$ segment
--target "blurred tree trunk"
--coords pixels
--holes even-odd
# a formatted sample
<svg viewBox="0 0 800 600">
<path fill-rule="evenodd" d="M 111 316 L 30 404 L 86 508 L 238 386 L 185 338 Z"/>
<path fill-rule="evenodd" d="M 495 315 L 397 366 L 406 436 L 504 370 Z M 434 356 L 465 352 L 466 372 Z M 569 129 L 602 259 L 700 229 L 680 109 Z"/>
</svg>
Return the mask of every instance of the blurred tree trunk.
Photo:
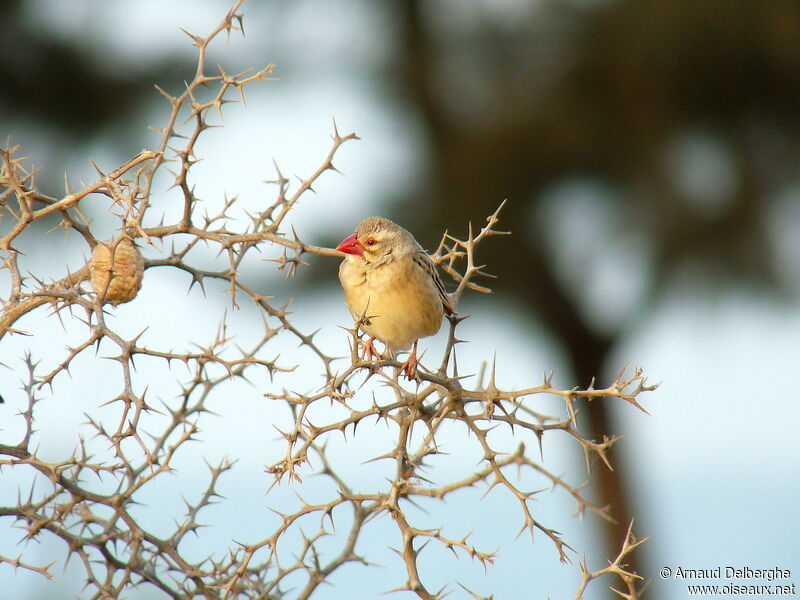
<svg viewBox="0 0 800 600">
<path fill-rule="evenodd" d="M 404 0 L 399 3 L 403 18 L 403 87 L 424 119 L 432 154 L 430 161 L 432 172 L 425 193 L 436 200 L 429 205 L 428 220 L 417 225 L 441 232 L 452 224 L 452 215 L 458 214 L 460 223 L 467 217 L 475 224 L 481 224 L 493 205 L 510 195 L 513 199 L 504 210 L 503 222 L 513 224 L 514 235 L 482 248 L 481 262 L 491 265 L 493 273 L 500 276 L 495 288 L 512 292 L 535 313 L 563 347 L 570 361 L 577 385 L 588 386 L 594 377 L 602 375 L 608 355 L 615 340 L 599 334 L 591 328 L 556 278 L 555 267 L 547 258 L 542 240 L 531 237 L 526 227 L 532 215 L 528 201 L 537 179 L 541 184 L 563 167 L 565 157 L 548 151 L 564 146 L 558 143 L 535 145 L 526 137 L 531 130 L 550 131 L 553 137 L 563 137 L 564 133 L 539 121 L 532 129 L 530 122 L 491 131 L 466 125 L 462 128 L 453 128 L 441 113 L 431 85 L 435 77 L 432 66 L 435 56 L 419 0 Z M 624 476 L 628 471 L 623 465 L 617 448 L 613 461 L 619 468 L 613 472 L 601 464 L 592 465 L 600 505 L 609 505 L 617 524 L 604 524 L 606 555 L 611 558 L 619 551 L 631 520 L 629 493 Z M 585 425 L 595 441 L 614 433 L 615 427 L 605 403 L 597 402 L 584 407 Z M 632 569 L 642 574 L 640 550 L 627 560 Z"/>
<path fill-rule="evenodd" d="M 609 353 L 658 301 L 676 274 L 690 273 L 697 290 L 723 294 L 727 288 L 750 284 L 761 292 L 782 289 L 771 224 L 776 198 L 798 188 L 797 155 L 800 140 L 800 4 L 794 0 L 709 2 L 645 0 L 594 3 L 550 2 L 515 3 L 513 16 L 494 5 L 397 0 L 393 5 L 401 30 L 397 60 L 388 74 L 423 123 L 429 148 L 422 211 L 404 213 L 404 223 L 416 213 L 421 222 L 409 224 L 427 240 L 452 224 L 454 215 L 479 225 L 503 198 L 510 198 L 502 219 L 515 234 L 482 250 L 481 258 L 498 277 L 494 289 L 515 295 L 550 332 L 568 356 L 576 385 L 585 386 L 606 372 Z M 552 257 L 574 240 L 564 239 L 555 250 L 543 237 L 543 228 L 536 221 L 546 188 L 567 178 L 589 174 L 615 192 L 610 219 L 646 240 L 647 288 L 624 322 L 597 331 L 578 302 L 584 281 L 566 282 Z M 613 453 L 614 473 L 601 464 L 593 468 L 600 504 L 609 504 L 617 525 L 607 528 L 606 555 L 616 554 L 632 515 L 637 514 L 623 446 Z M 604 403 L 598 402 L 584 409 L 588 431 L 595 439 L 620 433 Z M 632 567 L 647 579 L 647 544 L 631 556 Z"/>
</svg>

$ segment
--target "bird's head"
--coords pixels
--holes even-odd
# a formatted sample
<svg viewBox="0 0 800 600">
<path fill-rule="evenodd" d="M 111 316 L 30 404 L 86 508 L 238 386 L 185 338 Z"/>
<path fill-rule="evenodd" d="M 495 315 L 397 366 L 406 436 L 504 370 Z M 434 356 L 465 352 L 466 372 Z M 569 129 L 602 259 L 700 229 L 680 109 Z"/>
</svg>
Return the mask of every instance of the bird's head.
<svg viewBox="0 0 800 600">
<path fill-rule="evenodd" d="M 377 217 L 371 217 L 361 222 L 356 228 L 355 233 L 344 240 L 337 246 L 337 250 L 353 256 L 359 256 L 369 263 L 378 262 L 393 254 L 398 255 L 405 251 L 412 252 L 416 250 L 418 245 L 411 234 L 406 230 L 388 219 Z"/>
</svg>

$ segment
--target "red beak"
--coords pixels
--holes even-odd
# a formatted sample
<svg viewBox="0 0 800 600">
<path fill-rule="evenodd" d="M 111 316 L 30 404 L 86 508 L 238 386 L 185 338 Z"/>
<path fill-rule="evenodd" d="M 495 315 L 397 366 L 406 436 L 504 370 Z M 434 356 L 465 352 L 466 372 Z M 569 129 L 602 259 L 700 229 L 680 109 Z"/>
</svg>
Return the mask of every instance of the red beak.
<svg viewBox="0 0 800 600">
<path fill-rule="evenodd" d="M 354 233 L 339 244 L 336 249 L 347 254 L 363 256 L 364 252 L 364 248 L 358 240 L 356 234 Z"/>
</svg>

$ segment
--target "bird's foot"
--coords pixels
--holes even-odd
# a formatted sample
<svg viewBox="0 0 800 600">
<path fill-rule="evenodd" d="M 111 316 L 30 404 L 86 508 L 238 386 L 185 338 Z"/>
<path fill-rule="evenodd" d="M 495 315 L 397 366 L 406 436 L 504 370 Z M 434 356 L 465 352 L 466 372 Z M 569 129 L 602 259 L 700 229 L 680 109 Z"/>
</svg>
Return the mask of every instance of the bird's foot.
<svg viewBox="0 0 800 600">
<path fill-rule="evenodd" d="M 417 345 L 415 341 L 412 351 L 407 359 L 401 367 L 400 374 L 404 374 L 409 381 L 416 379 L 417 375 L 417 367 L 418 363 L 417 356 Z"/>
<path fill-rule="evenodd" d="M 365 360 L 379 360 L 382 358 L 380 353 L 377 350 L 374 345 L 375 337 L 370 337 L 366 342 L 362 342 L 363 346 L 363 353 L 362 358 Z"/>
</svg>

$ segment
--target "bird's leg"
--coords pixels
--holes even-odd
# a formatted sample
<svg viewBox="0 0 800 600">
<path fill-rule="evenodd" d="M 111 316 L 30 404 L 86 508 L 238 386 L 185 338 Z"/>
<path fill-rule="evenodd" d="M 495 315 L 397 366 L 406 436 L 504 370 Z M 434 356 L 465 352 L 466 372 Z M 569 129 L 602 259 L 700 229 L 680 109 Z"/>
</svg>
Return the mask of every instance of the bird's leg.
<svg viewBox="0 0 800 600">
<path fill-rule="evenodd" d="M 418 361 L 417 358 L 417 342 L 415 342 L 413 346 L 412 350 L 408 358 L 405 362 L 401 367 L 400 373 L 405 374 L 408 380 L 415 379 L 416 375 Z"/>
<path fill-rule="evenodd" d="M 370 360 L 374 359 L 379 360 L 381 359 L 381 355 L 377 351 L 374 345 L 375 337 L 370 336 L 366 342 L 363 342 L 363 349 L 364 347 L 363 358 L 365 360 Z"/>
</svg>

